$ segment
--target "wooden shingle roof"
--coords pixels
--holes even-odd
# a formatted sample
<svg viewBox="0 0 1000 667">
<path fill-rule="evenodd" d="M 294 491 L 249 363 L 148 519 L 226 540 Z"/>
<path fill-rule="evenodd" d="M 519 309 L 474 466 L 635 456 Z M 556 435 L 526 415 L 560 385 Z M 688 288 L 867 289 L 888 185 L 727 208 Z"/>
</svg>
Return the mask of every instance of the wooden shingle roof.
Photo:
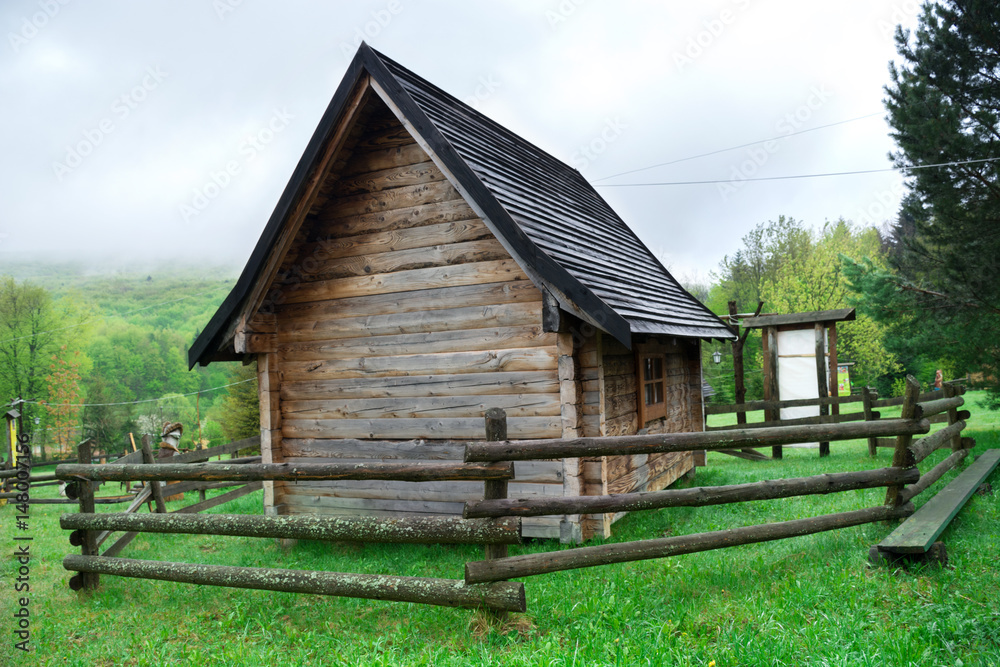
<svg viewBox="0 0 1000 667">
<path fill-rule="evenodd" d="M 530 143 L 385 56 L 362 44 L 311 140 L 237 284 L 188 353 L 191 365 L 211 360 L 260 275 L 264 263 L 336 123 L 343 117 L 351 92 L 364 76 L 463 195 L 533 280 L 555 297 L 561 307 L 586 319 L 630 347 L 632 333 L 648 333 L 697 338 L 735 339 L 733 330 L 686 292 L 579 172 Z"/>
</svg>

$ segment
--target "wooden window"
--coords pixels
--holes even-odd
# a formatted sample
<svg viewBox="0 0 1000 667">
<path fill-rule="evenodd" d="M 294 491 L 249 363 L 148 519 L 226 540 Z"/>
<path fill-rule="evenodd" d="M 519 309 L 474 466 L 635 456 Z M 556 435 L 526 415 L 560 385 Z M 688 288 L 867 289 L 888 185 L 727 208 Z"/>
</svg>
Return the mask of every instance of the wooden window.
<svg viewBox="0 0 1000 667">
<path fill-rule="evenodd" d="M 652 420 L 666 417 L 665 356 L 660 353 L 641 353 L 637 355 L 638 380 L 637 384 L 638 394 L 637 398 L 640 428 L 644 427 L 646 423 Z"/>
</svg>

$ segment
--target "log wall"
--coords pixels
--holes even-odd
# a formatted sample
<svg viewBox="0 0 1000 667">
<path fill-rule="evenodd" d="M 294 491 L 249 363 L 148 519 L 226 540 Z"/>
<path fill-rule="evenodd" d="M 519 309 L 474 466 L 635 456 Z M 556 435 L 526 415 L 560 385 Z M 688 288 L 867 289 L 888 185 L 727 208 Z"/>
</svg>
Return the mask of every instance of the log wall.
<svg viewBox="0 0 1000 667">
<path fill-rule="evenodd" d="M 271 434 L 265 455 L 276 461 L 420 459 L 461 460 L 461 453 L 430 447 L 375 453 L 362 440 L 467 439 L 484 436 L 483 412 L 496 406 L 507 411 L 510 438 L 559 438 L 574 428 L 573 393 L 560 377 L 560 356 L 567 356 L 557 334 L 542 330 L 542 294 L 404 128 L 375 103 L 364 113 L 366 131 L 355 131 L 350 156 L 338 160 L 336 181 L 323 187 L 322 205 L 312 211 L 269 291 L 276 322 L 275 350 L 260 355 L 262 428 Z M 383 515 L 412 514 L 461 514 L 464 501 L 483 498 L 483 483 L 331 482 L 302 483 L 274 482 L 268 499 L 273 512 Z M 563 495 L 563 461 L 518 463 L 510 494 Z M 558 537 L 560 517 L 541 517 L 524 522 L 525 536 Z"/>
<path fill-rule="evenodd" d="M 610 337 L 598 335 L 593 346 L 586 346 L 583 357 L 600 379 L 589 386 L 594 390 L 584 410 L 600 413 L 600 419 L 591 423 L 591 431 L 584 435 L 607 436 L 632 435 L 643 429 L 650 433 L 702 431 L 700 358 L 697 342 L 655 339 L 653 343 L 661 346 L 665 354 L 667 416 L 642 425 L 638 424 L 636 353 Z M 660 490 L 670 485 L 681 476 L 694 468 L 693 454 L 686 452 L 645 455 L 609 456 L 585 460 L 582 466 L 583 485 L 586 495 L 601 495 Z M 612 523 L 624 514 L 586 515 L 583 525 L 584 540 L 591 536 L 610 537 Z"/>
</svg>

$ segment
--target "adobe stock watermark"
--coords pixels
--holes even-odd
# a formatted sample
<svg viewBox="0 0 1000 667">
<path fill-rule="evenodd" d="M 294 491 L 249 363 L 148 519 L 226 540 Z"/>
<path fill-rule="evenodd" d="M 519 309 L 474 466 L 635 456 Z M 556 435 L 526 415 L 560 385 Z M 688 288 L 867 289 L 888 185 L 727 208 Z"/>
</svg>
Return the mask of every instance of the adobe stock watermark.
<svg viewBox="0 0 1000 667">
<path fill-rule="evenodd" d="M 729 181 L 717 184 L 717 191 L 724 202 L 745 185 L 747 180 L 757 174 L 773 155 L 781 149 L 777 140 L 770 140 L 747 148 L 745 153 L 746 158 L 732 167 Z M 804 103 L 787 113 L 775 123 L 775 129 L 779 135 L 788 136 L 802 129 L 813 116 L 835 94 L 822 84 L 812 87 Z"/>
<path fill-rule="evenodd" d="M 888 220 L 893 220 L 897 215 L 900 203 L 907 193 L 906 184 L 901 180 L 890 187 L 871 195 L 868 204 L 858 209 L 852 220 L 863 225 L 877 227 Z"/>
<path fill-rule="evenodd" d="M 243 4 L 243 0 L 213 0 L 212 6 L 216 14 L 220 21 L 224 21 L 227 17 Z"/>
<path fill-rule="evenodd" d="M 917 0 L 905 0 L 893 4 L 889 13 L 888 18 L 879 18 L 876 23 L 876 27 L 883 38 L 889 40 L 894 40 L 896 26 L 901 25 L 906 23 L 914 17 L 919 15 L 922 3 Z"/>
<path fill-rule="evenodd" d="M 288 127 L 294 116 L 285 109 L 275 109 L 271 117 L 259 131 L 244 138 L 237 151 L 240 158 L 227 161 L 220 169 L 210 171 L 208 180 L 201 186 L 193 189 L 191 200 L 179 204 L 178 210 L 185 223 L 200 215 L 233 181 L 234 177 L 241 173 L 245 165 L 253 161 L 276 137 Z"/>
<path fill-rule="evenodd" d="M 619 116 L 606 119 L 603 128 L 588 143 L 581 145 L 571 158 L 572 165 L 579 171 L 583 171 L 588 167 L 601 155 L 606 152 L 609 146 L 620 138 L 624 131 L 629 127 L 627 123 L 623 122 Z"/>
<path fill-rule="evenodd" d="M 40 10 L 28 16 L 23 16 L 17 32 L 8 32 L 8 41 L 15 54 L 19 53 L 20 49 L 36 36 L 71 0 L 38 0 L 37 5 Z"/>
<path fill-rule="evenodd" d="M 572 16 L 587 0 L 561 0 L 554 9 L 548 9 L 545 13 L 546 20 L 551 28 L 556 28 L 570 19 Z"/>
<path fill-rule="evenodd" d="M 702 21 L 702 29 L 688 39 L 683 50 L 673 52 L 673 59 L 678 71 L 681 72 L 708 51 L 736 20 L 738 16 L 737 11 L 729 8 L 723 8 L 716 17 Z M 732 4 L 740 11 L 744 11 L 750 7 L 750 0 L 732 0 Z"/>
<path fill-rule="evenodd" d="M 501 81 L 492 73 L 488 75 L 480 76 L 472 93 L 462 99 L 466 104 L 472 107 L 476 107 L 480 104 L 493 96 L 502 85 Z"/>
<path fill-rule="evenodd" d="M 15 530 L 12 563 L 12 574 L 16 574 L 13 587 L 17 611 L 12 614 L 14 621 L 13 635 L 21 641 L 14 641 L 14 648 L 29 653 L 31 637 L 31 566 L 32 555 L 30 544 L 33 540 L 30 530 L 30 476 L 32 465 L 30 436 L 22 433 L 17 435 L 17 444 L 13 456 L 16 461 L 17 476 L 15 481 L 6 483 L 3 488 L 16 490 L 17 494 L 12 500 L 16 513 L 13 517 Z"/>
<path fill-rule="evenodd" d="M 103 118 L 94 126 L 82 131 L 82 138 L 73 144 L 66 144 L 63 161 L 53 161 L 52 166 L 53 172 L 59 182 L 83 163 L 86 158 L 119 126 L 115 123 L 126 120 L 148 97 L 150 93 L 159 87 L 169 75 L 158 66 L 146 67 L 146 72 L 140 83 L 114 100 L 110 106 L 110 115 Z"/>
<path fill-rule="evenodd" d="M 404 11 L 402 0 L 390 0 L 384 7 L 370 12 L 371 20 L 366 21 L 362 26 L 356 26 L 352 40 L 348 42 L 341 42 L 340 47 L 342 54 L 348 58 L 352 57 L 362 42 L 376 37 L 391 24 L 394 18 Z"/>
</svg>

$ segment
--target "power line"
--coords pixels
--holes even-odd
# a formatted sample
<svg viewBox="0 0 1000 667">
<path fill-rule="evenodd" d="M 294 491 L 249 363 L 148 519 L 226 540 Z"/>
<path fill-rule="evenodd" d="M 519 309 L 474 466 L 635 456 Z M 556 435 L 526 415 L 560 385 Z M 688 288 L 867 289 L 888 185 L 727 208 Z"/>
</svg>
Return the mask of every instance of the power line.
<svg viewBox="0 0 1000 667">
<path fill-rule="evenodd" d="M 884 112 L 878 112 L 799 131 L 786 134 L 713 151 L 631 170 L 603 177 L 592 181 L 595 183 L 617 177 L 692 160 L 772 141 L 780 140 L 785 138 L 856 121 L 880 115 Z"/>
<path fill-rule="evenodd" d="M 711 184 L 721 184 L 725 183 L 732 184 L 756 181 L 768 181 L 854 175 L 899 171 L 905 172 L 923 169 L 954 166 L 999 161 L 1000 157 L 982 159 L 958 161 L 925 165 L 919 165 L 907 167 L 894 167 L 879 169 L 810 174 L 790 175 L 720 180 L 684 181 L 637 183 L 599 184 L 595 187 L 636 187 Z"/>
<path fill-rule="evenodd" d="M 257 380 L 257 377 L 244 380 L 220 386 L 188 393 L 184 394 L 173 394 L 153 399 L 145 399 L 127 402 L 104 403 L 92 404 L 58 404 L 35 400 L 25 400 L 24 403 L 36 404 L 45 406 L 60 407 L 97 407 L 116 406 L 133 405 L 145 403 L 157 402 L 171 398 L 184 397 L 205 393 Z"/>
<path fill-rule="evenodd" d="M 149 305 L 126 313 L 109 313 L 82 321 L 78 323 L 58 328 L 23 336 L 0 340 L 0 344 L 21 340 L 78 327 L 95 321 L 112 317 L 124 317 L 153 308 L 178 302 L 182 300 L 203 296 L 214 292 L 226 285 L 222 285 L 206 292 L 190 295 L 167 301 Z"/>
</svg>

